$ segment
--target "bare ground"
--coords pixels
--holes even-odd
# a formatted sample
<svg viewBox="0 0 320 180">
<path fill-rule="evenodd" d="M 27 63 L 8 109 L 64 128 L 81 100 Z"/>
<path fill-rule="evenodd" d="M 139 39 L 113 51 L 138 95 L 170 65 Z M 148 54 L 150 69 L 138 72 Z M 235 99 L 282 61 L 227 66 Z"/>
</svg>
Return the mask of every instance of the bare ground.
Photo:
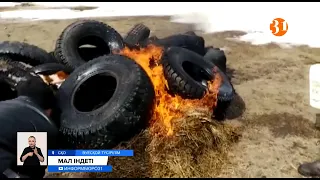
<svg viewBox="0 0 320 180">
<path fill-rule="evenodd" d="M 32 10 L 49 9 L 68 9 L 76 11 L 81 11 L 90 10 L 98 8 L 99 7 L 88 6 L 84 6 L 66 7 L 47 7 L 36 5 L 32 3 L 28 2 L 22 2 L 24 3 L 20 3 L 14 6 L 8 7 L 1 7 L 0 5 L 0 12 L 8 11 L 23 10 Z"/>
<path fill-rule="evenodd" d="M 152 134 L 149 130 L 136 137 L 133 141 L 125 146 L 135 150 L 135 157 L 117 158 L 111 158 L 110 162 L 114 167 L 114 172 L 107 174 L 90 175 L 92 176 L 121 177 L 300 177 L 296 169 L 300 163 L 313 160 L 319 158 L 319 132 L 314 129 L 315 114 L 309 106 L 308 83 L 308 69 L 310 65 L 320 61 L 320 49 L 303 46 L 287 49 L 281 49 L 277 44 L 271 44 L 260 46 L 254 46 L 244 42 L 238 42 L 228 39 L 243 34 L 239 32 L 225 32 L 221 33 L 203 35 L 206 41 L 206 45 L 225 48 L 228 60 L 227 64 L 232 81 L 239 96 L 234 101 L 228 112 L 228 121 L 222 125 L 215 125 L 219 132 L 225 134 L 232 132 L 234 133 L 219 139 L 219 143 L 224 140 L 230 142 L 223 147 L 223 151 L 209 143 L 196 142 L 206 147 L 198 150 L 201 156 L 196 153 L 189 153 L 190 149 L 180 149 L 175 146 L 168 149 L 171 153 L 166 156 L 159 156 L 159 144 L 156 149 L 150 150 L 150 144 L 155 139 L 149 139 Z M 58 21 L 34 22 L 22 23 L 6 22 L 1 25 L 3 29 L 0 33 L 1 40 L 19 41 L 31 43 L 50 51 L 54 49 L 55 41 L 64 28 L 75 20 L 56 20 Z M 98 19 L 107 23 L 124 35 L 134 23 L 142 22 L 149 26 L 153 34 L 162 37 L 172 34 L 191 30 L 192 26 L 172 23 L 165 17 L 153 18 L 149 17 L 131 18 Z M 171 157 L 173 152 L 188 155 L 178 160 Z M 217 142 L 217 139 L 211 139 L 210 143 Z M 224 128 L 237 128 L 229 131 Z"/>
</svg>

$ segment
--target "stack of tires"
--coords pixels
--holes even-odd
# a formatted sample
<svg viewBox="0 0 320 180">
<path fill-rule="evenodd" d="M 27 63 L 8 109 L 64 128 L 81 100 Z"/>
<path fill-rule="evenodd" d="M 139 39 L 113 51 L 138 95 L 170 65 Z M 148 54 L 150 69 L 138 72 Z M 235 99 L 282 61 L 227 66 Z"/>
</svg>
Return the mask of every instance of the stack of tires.
<svg viewBox="0 0 320 180">
<path fill-rule="evenodd" d="M 0 97 L 2 101 L 16 96 L 14 89 L 17 84 L 27 76 L 48 75 L 61 71 L 69 75 L 56 92 L 59 109 L 55 112 L 60 121 L 60 130 L 63 137 L 61 147 L 66 148 L 87 148 L 96 149 L 113 148 L 121 142 L 128 140 L 146 127 L 152 114 L 155 93 L 151 81 L 143 68 L 133 60 L 117 54 L 125 47 L 143 47 L 151 43 L 165 47 L 162 63 L 165 75 L 171 92 L 190 99 L 201 99 L 207 91 L 207 82 L 215 77 L 215 73 L 219 73 L 222 78 L 222 84 L 219 90 L 218 99 L 218 106 L 215 110 L 215 119 L 224 119 L 224 112 L 233 98 L 234 90 L 226 74 L 226 58 L 223 51 L 217 48 L 206 48 L 204 39 L 193 32 L 175 35 L 160 39 L 154 36 L 150 37 L 150 29 L 142 24 L 135 25 L 124 38 L 113 28 L 101 22 L 92 20 L 80 20 L 71 24 L 64 29 L 56 42 L 55 50 L 49 53 L 38 47 L 29 44 L 17 42 L 0 42 L 0 61 L 7 64 L 6 68 L 0 69 L 0 82 L 2 89 L 7 88 L 5 97 Z"/>
<path fill-rule="evenodd" d="M 224 51 L 219 48 L 215 48 L 211 46 L 205 48 L 205 41 L 201 36 L 197 36 L 195 32 L 191 31 L 186 32 L 183 34 L 174 35 L 160 39 L 155 36 L 150 37 L 150 29 L 146 26 L 142 24 L 136 24 L 129 32 L 125 40 L 127 44 L 146 46 L 150 43 L 164 46 L 166 50 L 163 58 L 164 73 L 171 91 L 185 98 L 202 98 L 207 90 L 207 81 L 213 78 L 214 74 L 218 73 L 222 79 L 222 83 L 219 89 L 217 106 L 214 110 L 214 117 L 218 120 L 224 120 L 226 115 L 226 111 L 234 97 L 234 89 L 226 73 L 226 64 L 227 60 Z M 212 74 L 211 72 L 213 68 L 217 71 Z"/>
<path fill-rule="evenodd" d="M 28 76 L 32 76 L 36 77 L 39 81 L 43 81 L 40 77 L 36 76 L 36 73 L 46 73 L 46 68 L 48 68 L 46 64 L 50 64 L 55 66 L 60 64 L 48 53 L 44 50 L 36 46 L 25 43 L 17 42 L 10 42 L 6 41 L 0 43 L 0 61 L 1 65 L 0 72 L 0 81 L 2 92 L 0 96 L 0 101 L 11 99 L 17 97 L 16 87 L 19 82 L 25 80 Z"/>
<path fill-rule="evenodd" d="M 65 28 L 56 43 L 54 55 L 58 62 L 71 69 L 72 73 L 60 87 L 57 95 L 60 111 L 60 129 L 64 137 L 66 148 L 113 148 L 121 142 L 129 139 L 138 133 L 146 127 L 152 114 L 155 93 L 151 81 L 145 71 L 135 61 L 123 56 L 116 54 L 126 46 L 123 39 L 119 33 L 111 27 L 101 22 L 92 20 L 81 20 L 73 23 Z M 88 44 L 92 47 L 83 47 Z"/>
<path fill-rule="evenodd" d="M 14 99 L 17 95 L 15 88 L 20 81 L 25 80 L 27 76 L 31 75 L 42 81 L 39 75 L 49 75 L 61 71 L 70 75 L 68 77 L 56 91 L 56 95 L 59 109 L 55 110 L 55 117 L 59 118 L 60 124 L 59 124 L 62 137 L 61 142 L 61 148 L 112 148 L 122 141 L 127 140 L 138 133 L 147 126 L 149 120 L 152 112 L 155 93 L 151 82 L 145 71 L 134 61 L 126 57 L 119 55 L 115 55 L 115 53 L 125 47 L 122 36 L 111 27 L 98 21 L 86 20 L 81 20 L 71 24 L 66 27 L 56 42 L 56 46 L 54 51 L 49 53 L 42 49 L 33 45 L 17 42 L 0 42 L 0 81 L 2 92 L 1 100 Z M 95 48 L 90 47 L 82 48 L 81 46 L 87 44 L 95 46 Z"/>
</svg>

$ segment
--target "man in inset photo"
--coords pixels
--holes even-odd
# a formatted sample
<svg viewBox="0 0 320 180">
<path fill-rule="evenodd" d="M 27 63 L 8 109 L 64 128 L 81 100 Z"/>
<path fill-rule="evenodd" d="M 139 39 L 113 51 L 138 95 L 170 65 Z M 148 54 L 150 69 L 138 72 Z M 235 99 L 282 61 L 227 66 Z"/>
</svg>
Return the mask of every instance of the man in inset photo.
<svg viewBox="0 0 320 180">
<path fill-rule="evenodd" d="M 40 166 L 40 162 L 44 162 L 44 157 L 42 153 L 40 148 L 36 146 L 36 139 L 33 135 L 28 138 L 28 142 L 29 146 L 25 148 L 20 157 L 20 161 L 23 162 L 23 169 L 24 173 L 32 178 L 42 178 L 44 175 L 43 167 Z"/>
</svg>

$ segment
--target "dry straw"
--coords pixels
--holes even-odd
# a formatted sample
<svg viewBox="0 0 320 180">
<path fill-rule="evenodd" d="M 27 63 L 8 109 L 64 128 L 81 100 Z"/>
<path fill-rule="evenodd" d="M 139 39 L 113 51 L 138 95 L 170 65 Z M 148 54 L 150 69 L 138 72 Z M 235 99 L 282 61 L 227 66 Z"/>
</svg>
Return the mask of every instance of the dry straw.
<svg viewBox="0 0 320 180">
<path fill-rule="evenodd" d="M 134 149 L 135 153 L 135 157 L 114 157 L 110 158 L 110 163 L 113 167 L 113 173 L 108 173 L 90 174 L 95 177 L 215 177 L 219 174 L 222 167 L 228 162 L 227 153 L 233 143 L 237 142 L 240 136 L 240 129 L 212 120 L 211 115 L 207 111 L 196 110 L 187 112 L 184 118 L 174 120 L 172 126 L 174 126 L 174 134 L 171 136 L 166 136 L 166 130 L 161 122 L 156 122 L 147 130 L 136 137 L 127 144 L 123 144 L 116 148 L 125 149 Z"/>
</svg>

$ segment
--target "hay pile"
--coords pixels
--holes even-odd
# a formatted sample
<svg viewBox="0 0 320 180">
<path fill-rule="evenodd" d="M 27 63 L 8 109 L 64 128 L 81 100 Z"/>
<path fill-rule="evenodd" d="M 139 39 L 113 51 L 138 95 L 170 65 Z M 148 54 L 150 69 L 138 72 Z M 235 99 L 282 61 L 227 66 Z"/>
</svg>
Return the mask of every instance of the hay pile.
<svg viewBox="0 0 320 180">
<path fill-rule="evenodd" d="M 238 127 L 234 127 L 230 125 L 211 120 L 211 114 L 206 111 L 200 109 L 192 111 L 186 112 L 186 117 L 172 121 L 175 130 L 173 136 L 166 136 L 167 130 L 160 122 L 156 122 L 147 130 L 138 135 L 129 142 L 120 145 L 114 149 L 134 149 L 134 157 L 109 157 L 109 164 L 113 166 L 113 173 L 60 173 L 50 173 L 50 177 L 86 177 L 99 178 L 103 177 L 116 178 L 163 178 L 174 177 L 178 178 L 205 177 L 217 177 L 220 173 L 221 169 L 228 163 L 228 151 L 239 139 L 242 130 Z"/>
<path fill-rule="evenodd" d="M 228 163 L 227 154 L 228 150 L 233 143 L 237 142 L 240 136 L 240 129 L 211 120 L 209 112 L 198 110 L 186 112 L 185 118 L 177 119 L 172 124 L 175 130 L 173 136 L 166 136 L 167 130 L 160 122 L 154 123 L 149 129 L 142 133 L 126 144 L 120 145 L 117 149 L 133 149 L 135 153 L 134 157 L 111 157 L 109 163 L 113 168 L 113 173 L 91 173 L 91 177 L 168 177 L 216 177 L 219 173 L 224 164 Z"/>
</svg>

